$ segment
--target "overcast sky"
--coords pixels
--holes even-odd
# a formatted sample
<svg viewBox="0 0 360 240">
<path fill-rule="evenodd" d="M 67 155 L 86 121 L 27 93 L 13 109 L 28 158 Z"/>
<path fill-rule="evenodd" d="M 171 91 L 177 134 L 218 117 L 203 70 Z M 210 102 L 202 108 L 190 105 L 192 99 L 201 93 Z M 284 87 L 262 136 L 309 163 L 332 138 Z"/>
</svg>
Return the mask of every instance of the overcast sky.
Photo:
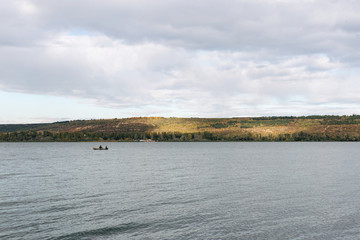
<svg viewBox="0 0 360 240">
<path fill-rule="evenodd" d="M 216 117 L 299 115 L 330 114 L 360 114 L 360 0 L 198 0 L 194 1 L 174 0 L 63 0 L 59 1 L 15 0 L 0 0 L 0 123 L 49 122 L 72 119 L 117 118 L 139 116 Z"/>
</svg>

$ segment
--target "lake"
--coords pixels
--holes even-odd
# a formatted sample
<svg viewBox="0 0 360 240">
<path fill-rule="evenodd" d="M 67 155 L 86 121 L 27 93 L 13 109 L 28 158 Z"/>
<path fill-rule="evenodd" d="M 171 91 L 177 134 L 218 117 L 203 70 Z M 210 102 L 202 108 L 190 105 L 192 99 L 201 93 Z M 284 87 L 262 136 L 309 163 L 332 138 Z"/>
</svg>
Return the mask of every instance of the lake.
<svg viewBox="0 0 360 240">
<path fill-rule="evenodd" d="M 0 239 L 327 239 L 360 239 L 360 143 L 326 142 L 289 142 L 285 143 L 263 142 L 231 142 L 157 143 L 101 143 L 109 147 L 109 151 L 94 151 L 91 147 L 98 147 L 100 143 L 0 143 Z"/>
</svg>

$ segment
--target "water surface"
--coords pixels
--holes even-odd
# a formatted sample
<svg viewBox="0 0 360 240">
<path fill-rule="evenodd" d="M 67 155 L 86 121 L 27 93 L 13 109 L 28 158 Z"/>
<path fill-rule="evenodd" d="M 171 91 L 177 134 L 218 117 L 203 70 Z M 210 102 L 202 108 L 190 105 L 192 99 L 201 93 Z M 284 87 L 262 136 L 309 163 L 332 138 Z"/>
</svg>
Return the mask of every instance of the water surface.
<svg viewBox="0 0 360 240">
<path fill-rule="evenodd" d="M 109 151 L 93 151 L 91 147 L 98 147 L 98 143 L 0 143 L 0 239 L 360 239 L 360 149 L 358 143 L 210 143 L 108 143 Z"/>
</svg>

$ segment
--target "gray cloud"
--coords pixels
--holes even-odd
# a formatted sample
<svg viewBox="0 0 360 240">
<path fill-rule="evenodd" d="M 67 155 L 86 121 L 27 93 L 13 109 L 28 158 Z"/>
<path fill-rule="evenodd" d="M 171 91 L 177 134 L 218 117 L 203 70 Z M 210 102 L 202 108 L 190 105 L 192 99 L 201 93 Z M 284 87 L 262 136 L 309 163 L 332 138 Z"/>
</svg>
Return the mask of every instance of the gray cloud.
<svg viewBox="0 0 360 240">
<path fill-rule="evenodd" d="M 189 2 L 171 0 L 140 1 L 55 1 L 19 0 L 15 1 L 3 1 L 0 15 L 0 89 L 8 91 L 76 97 L 90 103 L 115 108 L 137 108 L 144 112 L 155 112 L 161 115 L 168 112 L 205 116 L 258 115 L 288 114 L 296 110 L 301 114 L 326 113 L 351 114 L 359 111 L 359 71 L 355 69 L 359 63 L 360 18 L 358 14 L 360 3 L 351 0 L 339 1 L 312 0 L 302 1 L 269 1 L 261 0 L 251 1 L 231 0 L 223 2 L 214 0 Z"/>
<path fill-rule="evenodd" d="M 218 49 L 243 50 L 269 48 L 291 53 L 309 53 L 342 50 L 342 46 L 349 45 L 355 47 L 359 36 L 353 34 L 359 32 L 359 27 L 360 18 L 357 14 L 360 4 L 353 1 L 266 1 L 262 0 L 250 1 L 231 0 L 222 2 L 216 0 L 188 2 L 180 1 L 152 1 L 150 5 L 149 1 L 75 1 L 46 2 L 39 1 L 39 16 L 43 25 L 50 29 L 62 30 L 66 31 L 70 29 L 85 29 L 128 41 L 131 43 L 135 41 L 153 41 L 183 47 L 192 47 L 198 49 Z"/>
</svg>

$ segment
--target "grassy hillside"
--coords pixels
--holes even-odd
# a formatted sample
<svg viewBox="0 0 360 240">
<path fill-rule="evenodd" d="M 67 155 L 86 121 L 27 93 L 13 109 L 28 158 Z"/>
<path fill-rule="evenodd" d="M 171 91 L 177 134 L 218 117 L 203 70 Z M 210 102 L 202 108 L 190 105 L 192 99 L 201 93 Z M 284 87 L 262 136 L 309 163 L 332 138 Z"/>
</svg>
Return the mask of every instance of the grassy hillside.
<svg viewBox="0 0 360 240">
<path fill-rule="evenodd" d="M 160 141 L 360 141 L 360 115 L 353 115 L 351 116 L 319 116 L 297 117 L 269 117 L 247 118 L 178 118 L 144 117 L 121 119 L 89 120 L 81 120 L 51 123 L 47 124 L 30 124 L 0 125 L 0 141 L 134 141 L 142 139 L 152 139 Z"/>
</svg>

